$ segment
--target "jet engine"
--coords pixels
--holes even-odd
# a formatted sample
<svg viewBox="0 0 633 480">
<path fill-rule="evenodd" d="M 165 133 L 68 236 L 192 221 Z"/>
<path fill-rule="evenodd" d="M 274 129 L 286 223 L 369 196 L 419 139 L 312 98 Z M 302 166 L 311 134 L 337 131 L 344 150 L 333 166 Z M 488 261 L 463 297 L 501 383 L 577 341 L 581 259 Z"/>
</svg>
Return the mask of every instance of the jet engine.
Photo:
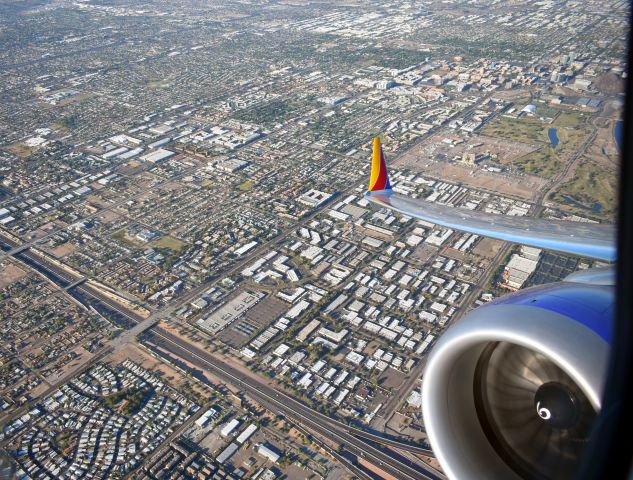
<svg viewBox="0 0 633 480">
<path fill-rule="evenodd" d="M 430 355 L 423 378 L 422 399 L 423 417 L 431 445 L 449 479 L 564 479 L 573 477 L 591 433 L 592 425 L 600 409 L 611 339 L 614 303 L 613 274 L 589 270 L 572 274 L 564 282 L 525 289 L 475 309 L 453 325 L 443 334 Z"/>
</svg>

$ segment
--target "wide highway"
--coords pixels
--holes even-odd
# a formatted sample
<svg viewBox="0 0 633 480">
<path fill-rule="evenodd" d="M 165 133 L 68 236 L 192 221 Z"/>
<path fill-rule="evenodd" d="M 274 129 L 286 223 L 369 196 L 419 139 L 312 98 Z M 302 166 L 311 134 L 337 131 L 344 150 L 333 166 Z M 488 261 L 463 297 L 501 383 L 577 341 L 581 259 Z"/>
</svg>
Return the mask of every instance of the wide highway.
<svg viewBox="0 0 633 480">
<path fill-rule="evenodd" d="M 306 427 L 325 437 L 334 440 L 345 449 L 358 457 L 363 458 L 396 478 L 405 480 L 430 479 L 443 478 L 430 470 L 425 469 L 403 457 L 397 458 L 395 452 L 387 453 L 384 448 L 377 448 L 349 432 L 356 430 L 337 422 L 305 405 L 296 399 L 249 375 L 245 374 L 236 368 L 162 329 L 154 327 L 146 331 L 149 340 L 173 355 L 203 370 L 211 372 L 214 376 L 243 390 L 271 411 L 291 418 L 302 426 Z"/>
<path fill-rule="evenodd" d="M 99 304 L 119 316 L 127 328 L 143 326 L 137 333 L 145 332 L 149 340 L 177 359 L 183 360 L 203 370 L 209 371 L 220 380 L 241 389 L 275 414 L 283 415 L 291 419 L 301 428 L 306 428 L 327 439 L 333 440 L 341 447 L 341 452 L 336 452 L 335 458 L 345 458 L 343 463 L 355 476 L 364 471 L 341 453 L 348 452 L 367 461 L 395 478 L 405 480 L 432 479 L 444 479 L 443 475 L 431 467 L 426 468 L 384 447 L 389 447 L 429 456 L 433 455 L 430 450 L 384 437 L 344 424 L 316 411 L 290 396 L 270 386 L 254 376 L 246 375 L 238 369 L 156 326 L 154 322 L 144 318 L 86 283 L 81 283 L 82 278 L 71 273 L 29 248 L 13 252 L 12 256 L 38 271 L 62 288 L 66 289 L 89 308 Z M 3 250 L 18 250 L 18 245 L 2 234 L 0 241 Z M 367 473 L 361 476 L 367 479 Z"/>
</svg>

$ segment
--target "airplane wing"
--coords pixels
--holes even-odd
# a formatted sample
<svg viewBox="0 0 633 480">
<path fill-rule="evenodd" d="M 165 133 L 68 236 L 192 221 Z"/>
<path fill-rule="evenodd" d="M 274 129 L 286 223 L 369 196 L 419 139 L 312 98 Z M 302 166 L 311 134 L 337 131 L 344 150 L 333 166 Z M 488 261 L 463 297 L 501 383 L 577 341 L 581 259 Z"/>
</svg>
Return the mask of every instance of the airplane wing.
<svg viewBox="0 0 633 480">
<path fill-rule="evenodd" d="M 456 230 L 488 237 L 584 257 L 607 261 L 614 261 L 616 257 L 615 225 L 611 225 L 541 219 L 529 217 L 515 217 L 468 210 L 435 203 L 420 199 L 415 199 L 394 193 L 391 187 L 382 150 L 379 139 L 375 137 L 372 158 L 372 169 L 369 190 L 364 197 L 370 201 L 383 207 L 389 208 L 418 219 Z"/>
</svg>

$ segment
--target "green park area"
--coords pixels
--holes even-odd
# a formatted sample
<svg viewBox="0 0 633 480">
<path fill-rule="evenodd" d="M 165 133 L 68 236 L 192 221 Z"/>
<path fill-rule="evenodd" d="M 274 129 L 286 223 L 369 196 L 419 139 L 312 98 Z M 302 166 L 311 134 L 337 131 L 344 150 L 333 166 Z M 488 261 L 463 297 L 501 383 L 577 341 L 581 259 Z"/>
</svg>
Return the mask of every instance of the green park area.
<svg viewBox="0 0 633 480">
<path fill-rule="evenodd" d="M 238 189 L 241 191 L 249 191 L 253 188 L 254 184 L 252 181 L 245 181 L 238 186 Z"/>
<path fill-rule="evenodd" d="M 14 143 L 5 148 L 10 151 L 16 155 L 21 158 L 25 158 L 29 157 L 32 153 L 33 149 L 23 143 Z"/>
<path fill-rule="evenodd" d="M 582 142 L 588 132 L 586 124 L 587 116 L 580 113 L 557 110 L 548 107 L 546 113 L 555 115 L 553 123 L 545 123 L 538 117 L 539 111 L 537 106 L 537 116 L 513 118 L 502 116 L 497 118 L 482 128 L 480 133 L 495 138 L 536 146 L 538 149 L 512 161 L 512 166 L 517 169 L 528 174 L 549 178 L 559 172 L 563 166 L 563 160 L 569 157 Z M 559 143 L 554 147 L 551 142 L 548 133 L 549 128 L 555 128 Z"/>
<path fill-rule="evenodd" d="M 105 403 L 109 408 L 118 410 L 123 414 L 129 416 L 140 410 L 144 403 L 149 393 L 148 391 L 140 389 L 126 389 L 113 394 L 104 399 Z"/>
<path fill-rule="evenodd" d="M 571 178 L 561 185 L 559 189 L 551 195 L 551 199 L 582 215 L 590 214 L 594 216 L 612 219 L 616 213 L 617 197 L 617 179 L 614 172 L 609 171 L 594 161 L 583 158 L 575 169 Z"/>
<path fill-rule="evenodd" d="M 547 127 L 542 121 L 537 118 L 531 117 L 523 117 L 515 118 L 502 116 L 495 119 L 483 127 L 480 132 L 481 134 L 496 138 L 501 138 L 512 141 L 529 144 L 533 144 L 539 141 L 547 141 Z"/>
<path fill-rule="evenodd" d="M 166 235 L 168 236 L 163 236 L 156 240 L 151 242 L 151 246 L 155 248 L 162 249 L 160 248 L 168 249 L 172 251 L 179 251 L 184 247 L 184 242 L 176 238 Z"/>
<path fill-rule="evenodd" d="M 167 79 L 156 77 L 152 78 L 151 78 L 146 81 L 146 85 L 148 89 L 158 89 L 165 88 L 169 85 L 169 81 Z"/>
<path fill-rule="evenodd" d="M 78 116 L 74 115 L 66 115 L 58 120 L 54 125 L 56 128 L 65 132 L 69 131 L 78 126 L 79 120 Z"/>
<path fill-rule="evenodd" d="M 126 244 L 128 246 L 134 248 L 139 248 L 142 246 L 140 242 L 133 241 L 133 239 L 128 236 L 126 229 L 121 229 L 112 234 L 111 237 L 115 240 L 119 241 Z"/>
<path fill-rule="evenodd" d="M 562 162 L 559 160 L 554 148 L 550 146 L 542 146 L 541 148 L 514 161 L 513 166 L 521 171 L 531 175 L 535 175 L 545 178 L 552 178 L 555 174 L 559 172 L 562 167 Z"/>
</svg>

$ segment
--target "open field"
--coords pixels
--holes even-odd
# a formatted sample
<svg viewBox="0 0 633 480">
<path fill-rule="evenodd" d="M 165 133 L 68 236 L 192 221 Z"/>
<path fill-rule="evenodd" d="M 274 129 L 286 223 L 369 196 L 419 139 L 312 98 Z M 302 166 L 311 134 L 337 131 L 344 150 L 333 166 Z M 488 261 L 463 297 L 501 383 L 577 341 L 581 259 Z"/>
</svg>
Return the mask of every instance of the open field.
<svg viewBox="0 0 633 480">
<path fill-rule="evenodd" d="M 499 240 L 488 238 L 482 238 L 473 249 L 473 254 L 490 259 L 494 258 L 502 248 L 503 242 Z"/>
<path fill-rule="evenodd" d="M 602 217 L 611 218 L 615 215 L 617 202 L 617 179 L 614 173 L 607 170 L 593 161 L 583 158 L 570 179 L 561 185 L 559 189 L 552 195 L 552 199 L 556 201 L 566 209 L 582 215 L 591 214 Z"/>
<path fill-rule="evenodd" d="M 62 258 L 74 252 L 78 248 L 70 242 L 66 242 L 62 244 L 49 251 L 57 258 Z"/>
<path fill-rule="evenodd" d="M 614 136 L 615 120 L 603 119 L 600 123 L 596 122 L 598 127 L 596 139 L 589 147 L 586 153 L 587 157 L 608 169 L 614 170 L 619 167 L 620 155 Z"/>
<path fill-rule="evenodd" d="M 458 183 L 500 194 L 513 196 L 529 200 L 534 199 L 538 192 L 546 184 L 546 179 L 538 176 L 528 175 L 517 175 L 506 173 L 498 173 L 482 170 L 477 170 L 456 164 L 447 164 L 443 162 L 430 162 L 422 172 L 427 173 L 435 178 L 441 178 L 449 182 Z"/>
<path fill-rule="evenodd" d="M 240 191 L 249 191 L 253 188 L 254 184 L 252 181 L 246 181 L 241 184 L 238 187 Z"/>
<path fill-rule="evenodd" d="M 185 243 L 180 240 L 170 236 L 164 236 L 151 243 L 151 246 L 155 248 L 165 248 L 169 249 L 173 251 L 178 251 L 182 249 Z"/>
<path fill-rule="evenodd" d="M 586 124 L 587 116 L 581 113 L 562 111 L 549 108 L 547 112 L 557 116 L 552 123 L 548 124 L 535 117 L 525 117 L 513 118 L 501 116 L 497 118 L 483 127 L 480 131 L 480 134 L 495 137 L 500 137 L 509 140 L 531 144 L 550 144 L 547 132 L 549 128 L 554 127 L 559 130 L 559 139 L 562 143 L 575 140 L 577 136 L 581 136 L 586 134 L 586 129 L 582 126 Z M 567 129 L 573 129 L 575 133 L 570 133 Z M 539 111 L 537 107 L 537 116 Z M 568 133 L 560 135 L 563 132 Z"/>
<path fill-rule="evenodd" d="M 177 390 L 182 392 L 183 386 L 187 385 L 187 388 L 199 395 L 208 397 L 210 392 L 210 388 L 199 382 L 193 382 L 188 379 L 183 372 L 175 368 L 169 364 L 158 360 L 146 350 L 134 344 L 126 344 L 121 348 L 116 350 L 107 356 L 104 360 L 113 366 L 119 365 L 128 359 L 145 369 L 149 370 L 160 378 L 168 383 Z"/>
<path fill-rule="evenodd" d="M 473 134 L 465 143 L 459 134 L 442 132 L 435 135 L 398 158 L 397 164 L 413 164 L 419 162 L 419 159 L 431 159 L 437 161 L 449 161 L 457 158 L 461 159 L 464 152 L 478 155 L 491 155 L 499 162 L 504 164 L 532 152 L 538 148 L 532 145 L 508 140 L 504 138 Z"/>
<path fill-rule="evenodd" d="M 33 150 L 32 148 L 22 143 L 14 143 L 4 148 L 9 151 L 22 158 L 27 158 L 32 154 Z"/>
<path fill-rule="evenodd" d="M 581 113 L 562 111 L 553 123 L 559 127 L 570 127 L 575 128 L 582 124 L 586 123 L 587 116 Z"/>
<path fill-rule="evenodd" d="M 163 78 L 153 78 L 147 80 L 146 85 L 148 89 L 159 89 L 168 87 L 170 84 L 168 80 Z"/>
<path fill-rule="evenodd" d="M 467 142 L 457 143 L 459 136 L 448 133 L 440 133 L 414 146 L 394 160 L 394 167 L 409 169 L 438 178 L 453 182 L 460 183 L 474 187 L 531 200 L 546 181 L 541 176 L 507 173 L 497 173 L 474 167 L 452 160 L 461 157 L 464 152 L 495 155 L 498 161 L 503 164 L 513 164 L 517 159 L 533 153 L 537 150 L 538 146 L 506 139 L 474 134 Z M 444 139 L 454 140 L 450 145 Z"/>
<path fill-rule="evenodd" d="M 406 377 L 403 373 L 390 367 L 389 367 L 379 375 L 378 380 L 378 384 L 385 388 L 392 389 L 399 388 L 403 383 Z"/>
<path fill-rule="evenodd" d="M 502 138 L 513 141 L 530 144 L 547 141 L 547 127 L 537 118 L 524 117 L 518 118 L 502 117 L 498 117 L 483 127 L 479 132 L 483 135 L 498 138 Z"/>
<path fill-rule="evenodd" d="M 136 248 L 141 248 L 142 245 L 141 245 L 139 241 L 138 243 L 133 241 L 127 234 L 127 233 L 126 229 L 121 229 L 112 234 L 111 237 L 115 240 L 121 241 L 131 247 Z"/>
<path fill-rule="evenodd" d="M 544 146 L 538 150 L 522 157 L 513 163 L 514 166 L 526 173 L 539 176 L 546 178 L 551 178 L 561 169 L 562 165 L 552 147 L 548 146 Z"/>
<path fill-rule="evenodd" d="M 540 118 L 554 118 L 560 111 L 560 109 L 554 107 L 549 104 L 542 101 L 538 101 L 533 104 L 536 106 L 536 115 Z"/>
<path fill-rule="evenodd" d="M 0 288 L 4 288 L 5 286 L 9 285 L 14 282 L 26 275 L 26 272 L 21 269 L 17 266 L 11 263 L 9 264 L 0 265 Z"/>
</svg>

